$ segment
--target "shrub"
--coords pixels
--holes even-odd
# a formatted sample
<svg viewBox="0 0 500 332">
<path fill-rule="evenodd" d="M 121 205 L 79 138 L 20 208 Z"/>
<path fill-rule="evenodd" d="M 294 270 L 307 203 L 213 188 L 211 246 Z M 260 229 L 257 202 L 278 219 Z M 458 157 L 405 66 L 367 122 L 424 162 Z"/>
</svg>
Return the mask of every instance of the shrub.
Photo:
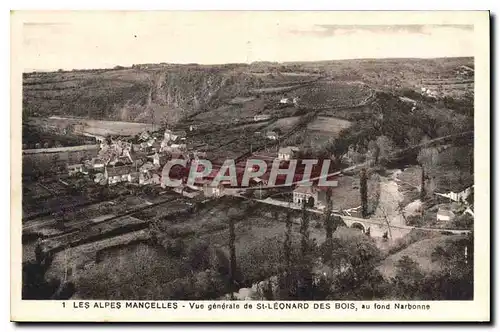
<svg viewBox="0 0 500 332">
<path fill-rule="evenodd" d="M 456 217 L 452 222 L 453 227 L 459 229 L 472 229 L 474 224 L 474 218 L 470 215 L 467 213 L 465 213 L 461 215 Z"/>
<path fill-rule="evenodd" d="M 210 247 L 208 242 L 204 241 L 197 240 L 187 248 L 187 256 L 186 260 L 191 267 L 196 270 L 204 270 L 210 267 Z"/>
<path fill-rule="evenodd" d="M 185 250 L 185 245 L 181 238 L 178 238 L 173 240 L 167 239 L 163 240 L 162 245 L 164 247 L 168 254 L 174 257 L 180 257 L 184 254 Z"/>
<path fill-rule="evenodd" d="M 179 238 L 184 238 L 195 234 L 195 232 L 191 227 L 187 226 L 175 226 L 177 227 L 172 227 L 166 230 L 166 234 L 170 237 L 174 239 Z"/>
</svg>

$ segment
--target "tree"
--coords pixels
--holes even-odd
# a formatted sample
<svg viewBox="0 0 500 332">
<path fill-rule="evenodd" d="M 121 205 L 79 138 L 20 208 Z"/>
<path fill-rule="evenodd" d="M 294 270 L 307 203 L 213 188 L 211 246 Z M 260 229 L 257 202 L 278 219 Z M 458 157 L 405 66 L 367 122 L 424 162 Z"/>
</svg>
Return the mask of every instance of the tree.
<svg viewBox="0 0 500 332">
<path fill-rule="evenodd" d="M 280 299 L 288 299 L 296 297 L 297 287 L 297 277 L 295 272 L 294 263 L 293 247 L 292 238 L 292 221 L 291 214 L 288 210 L 285 217 L 286 226 L 284 246 L 284 260 L 285 260 L 282 273 L 281 272 L 280 284 L 281 294 Z"/>
<path fill-rule="evenodd" d="M 209 269 L 210 265 L 210 246 L 206 241 L 198 240 L 191 244 L 187 251 L 187 259 L 190 266 L 196 271 Z"/>
<path fill-rule="evenodd" d="M 307 206 L 305 201 L 303 201 L 302 204 L 301 225 L 300 223 L 301 245 L 301 250 L 302 256 L 303 258 L 308 255 L 309 251 L 308 245 L 309 239 L 309 219 L 308 212 L 306 208 L 306 206 Z"/>
<path fill-rule="evenodd" d="M 422 200 L 424 200 L 427 194 L 426 189 L 426 181 L 429 177 L 429 172 L 438 162 L 438 157 L 439 153 L 437 149 L 433 147 L 425 147 L 427 148 L 422 148 L 418 155 L 417 160 L 421 168 L 422 173 L 421 176 L 421 191 L 420 195 Z M 422 142 L 424 143 L 427 141 L 425 140 Z"/>
<path fill-rule="evenodd" d="M 393 289 L 393 297 L 398 299 L 417 300 L 421 295 L 421 290 L 424 276 L 418 264 L 409 257 L 405 255 L 395 264 L 396 272 L 396 276 L 392 279 Z"/>
<path fill-rule="evenodd" d="M 371 155 L 374 164 L 378 164 L 380 152 L 380 150 L 379 146 L 376 141 L 372 140 L 368 143 L 368 150 Z"/>
<path fill-rule="evenodd" d="M 367 169 L 363 168 L 360 173 L 360 193 L 361 197 L 362 215 L 365 219 L 368 215 L 368 204 L 367 183 L 367 177 L 366 170 Z"/>
<path fill-rule="evenodd" d="M 420 200 L 423 202 L 425 200 L 426 196 L 425 184 L 426 180 L 425 169 L 422 165 L 421 168 L 421 185 L 420 196 Z"/>
<path fill-rule="evenodd" d="M 339 227 L 331 240 L 327 240 L 321 247 L 321 251 L 324 263 L 332 269 L 335 277 L 332 281 L 332 286 L 329 298 L 338 300 L 371 298 L 375 295 L 381 297 L 381 289 L 375 289 L 379 285 L 373 286 L 376 283 L 383 287 L 383 279 L 377 273 L 375 269 L 376 263 L 380 260 L 381 256 L 380 250 L 377 248 L 373 239 L 351 228 Z M 326 250 L 332 249 L 331 253 Z"/>
<path fill-rule="evenodd" d="M 25 262 L 22 266 L 22 299 L 29 300 L 45 300 L 49 299 L 60 300 L 70 299 L 75 291 L 75 285 L 69 282 L 62 283 L 60 279 L 48 278 L 47 279 L 46 274 L 53 260 L 53 254 L 50 252 L 44 252 L 41 246 L 40 242 L 38 242 L 35 248 L 35 262 Z"/>
<path fill-rule="evenodd" d="M 314 295 L 313 296 L 312 263 L 313 258 L 311 254 L 312 254 L 312 245 L 309 238 L 309 219 L 308 212 L 306 208 L 306 203 L 307 202 L 303 201 L 302 206 L 302 212 L 300 229 L 301 239 L 301 255 L 299 264 L 298 297 L 300 299 L 312 299 Z"/>
<path fill-rule="evenodd" d="M 333 235 L 334 228 L 333 223 L 333 218 L 331 214 L 332 212 L 332 200 L 331 202 L 332 191 L 330 187 L 329 187 L 326 192 L 326 206 L 324 214 L 324 222 L 326 234 L 326 239 L 331 239 Z"/>
<path fill-rule="evenodd" d="M 326 194 L 326 206 L 324 214 L 324 224 L 326 235 L 326 242 L 327 246 L 332 242 L 328 240 L 331 240 L 333 236 L 334 229 L 334 217 L 331 215 L 332 211 L 331 192 L 331 188 L 328 188 Z M 332 249 L 332 247 L 325 248 L 327 255 L 326 259 L 329 259 L 328 255 L 330 254 Z"/>
<path fill-rule="evenodd" d="M 236 272 L 237 268 L 236 257 L 235 242 L 236 238 L 235 231 L 235 222 L 239 217 L 238 211 L 232 209 L 228 212 L 229 234 L 229 240 L 230 262 L 230 288 L 232 294 L 236 289 Z"/>
<path fill-rule="evenodd" d="M 284 251 L 285 265 L 287 269 L 291 266 L 292 261 L 292 221 L 290 212 L 287 211 L 285 219 L 286 224 L 286 228 L 284 246 Z"/>
</svg>

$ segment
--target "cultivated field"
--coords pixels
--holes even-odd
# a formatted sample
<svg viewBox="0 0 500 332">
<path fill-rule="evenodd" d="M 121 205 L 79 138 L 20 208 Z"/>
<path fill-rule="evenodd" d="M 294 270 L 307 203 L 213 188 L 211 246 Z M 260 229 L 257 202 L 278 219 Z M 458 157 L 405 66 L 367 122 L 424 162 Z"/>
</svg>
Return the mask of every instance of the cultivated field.
<svg viewBox="0 0 500 332">
<path fill-rule="evenodd" d="M 337 135 L 342 130 L 349 127 L 352 123 L 348 121 L 337 118 L 320 116 L 307 125 L 307 129 L 311 131 L 320 132 L 326 132 L 330 133 L 334 136 Z"/>
<path fill-rule="evenodd" d="M 302 107 L 320 109 L 323 108 L 352 107 L 362 104 L 368 100 L 372 93 L 370 89 L 361 83 L 355 82 L 319 82 L 315 83 L 310 86 L 296 90 L 294 93 L 301 98 L 300 103 Z"/>
</svg>

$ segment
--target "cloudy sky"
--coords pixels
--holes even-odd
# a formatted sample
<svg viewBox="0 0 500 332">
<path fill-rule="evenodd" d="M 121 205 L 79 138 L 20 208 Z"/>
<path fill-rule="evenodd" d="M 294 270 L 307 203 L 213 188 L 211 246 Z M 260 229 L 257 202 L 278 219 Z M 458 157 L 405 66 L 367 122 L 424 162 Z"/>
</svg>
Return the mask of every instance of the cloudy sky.
<svg viewBox="0 0 500 332">
<path fill-rule="evenodd" d="M 430 18 L 405 14 L 354 16 L 330 12 L 128 12 L 104 13 L 100 12 L 56 13 L 33 14 L 23 19 L 22 28 L 22 62 L 25 71 L 85 68 L 105 68 L 120 65 L 128 66 L 137 63 L 193 63 L 210 64 L 259 61 L 306 61 L 361 58 L 440 57 L 474 56 L 474 26 L 468 23 L 467 17 L 452 18 L 456 16 Z"/>
</svg>

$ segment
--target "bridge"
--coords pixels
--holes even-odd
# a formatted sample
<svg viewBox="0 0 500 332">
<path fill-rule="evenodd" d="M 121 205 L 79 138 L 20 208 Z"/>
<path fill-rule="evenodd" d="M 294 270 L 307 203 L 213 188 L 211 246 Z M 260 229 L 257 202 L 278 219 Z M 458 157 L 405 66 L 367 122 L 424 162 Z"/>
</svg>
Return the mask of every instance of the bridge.
<svg viewBox="0 0 500 332">
<path fill-rule="evenodd" d="M 346 227 L 358 229 L 362 232 L 365 233 L 369 232 L 370 236 L 375 237 L 382 237 L 386 236 L 391 239 L 397 239 L 402 237 L 407 234 L 412 230 L 418 230 L 439 233 L 449 235 L 461 235 L 470 234 L 470 230 L 436 228 L 420 227 L 401 225 L 391 225 L 386 220 L 375 218 L 369 218 L 367 219 L 343 215 L 339 211 L 335 211 L 330 214 L 341 218 Z M 260 203 L 283 207 L 295 210 L 301 210 L 302 207 L 294 203 L 282 201 L 270 198 L 262 199 L 248 198 L 235 193 L 235 196 Z M 321 215 L 324 215 L 324 211 L 318 209 L 306 208 L 309 212 Z"/>
</svg>

